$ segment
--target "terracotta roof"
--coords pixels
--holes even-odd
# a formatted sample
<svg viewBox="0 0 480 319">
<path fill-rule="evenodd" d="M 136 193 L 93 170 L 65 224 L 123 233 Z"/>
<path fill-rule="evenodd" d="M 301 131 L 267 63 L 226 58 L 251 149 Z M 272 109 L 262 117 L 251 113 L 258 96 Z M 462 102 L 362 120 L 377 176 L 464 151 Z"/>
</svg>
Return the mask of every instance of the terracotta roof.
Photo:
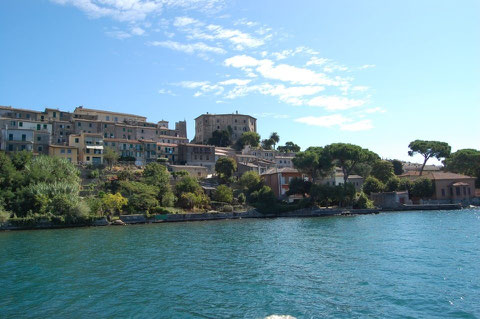
<svg viewBox="0 0 480 319">
<path fill-rule="evenodd" d="M 410 171 L 403 174 L 398 177 L 419 177 L 437 180 L 445 180 L 466 179 L 475 179 L 475 177 L 449 172 L 445 172 L 433 171 L 423 172 L 422 176 L 419 176 L 420 172 L 416 171 Z"/>
<path fill-rule="evenodd" d="M 146 117 L 138 115 L 125 113 L 115 112 L 103 110 L 93 109 L 85 108 L 82 106 L 78 107 L 76 107 L 73 113 L 77 113 L 77 109 L 81 114 L 81 111 L 91 112 L 95 112 L 102 113 L 119 115 L 124 116 L 128 116 L 142 118 L 146 119 Z"/>
<path fill-rule="evenodd" d="M 252 118 L 256 120 L 257 119 L 249 115 L 243 114 L 238 114 L 234 113 L 228 114 L 213 114 L 209 113 L 207 114 L 202 114 L 199 116 L 195 118 L 195 120 L 201 117 L 206 116 L 233 116 L 231 115 L 238 116 L 246 116 Z"/>
<path fill-rule="evenodd" d="M 269 175 L 279 173 L 299 173 L 299 171 L 297 169 L 286 167 L 282 168 L 272 168 L 268 170 L 262 174 L 260 175 Z"/>
<path fill-rule="evenodd" d="M 166 143 L 157 142 L 158 147 L 159 146 L 163 146 L 176 147 L 178 146 L 178 144 Z"/>
<path fill-rule="evenodd" d="M 51 144 L 50 143 L 49 147 L 58 148 L 66 148 L 77 149 L 77 147 L 75 146 L 59 145 Z"/>
<path fill-rule="evenodd" d="M 34 113 L 41 114 L 44 112 L 39 111 L 24 109 L 18 108 L 14 108 L 10 106 L 0 106 L 0 109 L 4 109 L 14 111 L 18 111 L 29 112 Z"/>
</svg>

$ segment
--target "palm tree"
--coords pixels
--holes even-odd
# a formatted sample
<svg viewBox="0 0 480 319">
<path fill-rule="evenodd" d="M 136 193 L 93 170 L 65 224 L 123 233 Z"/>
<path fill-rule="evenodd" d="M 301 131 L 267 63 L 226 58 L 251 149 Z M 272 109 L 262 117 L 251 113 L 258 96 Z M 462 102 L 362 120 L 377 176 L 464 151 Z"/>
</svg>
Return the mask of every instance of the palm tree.
<svg viewBox="0 0 480 319">
<path fill-rule="evenodd" d="M 276 149 L 276 144 L 279 142 L 280 138 L 277 132 L 273 132 L 270 137 L 270 138 L 274 143 L 273 142 L 274 146 L 274 149 Z"/>
</svg>

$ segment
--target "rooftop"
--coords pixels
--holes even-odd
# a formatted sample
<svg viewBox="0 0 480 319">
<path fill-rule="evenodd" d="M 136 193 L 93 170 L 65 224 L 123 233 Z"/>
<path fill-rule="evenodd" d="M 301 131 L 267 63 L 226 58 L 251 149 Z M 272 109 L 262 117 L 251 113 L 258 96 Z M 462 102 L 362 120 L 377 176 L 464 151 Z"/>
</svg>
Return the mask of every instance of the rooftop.
<svg viewBox="0 0 480 319">
<path fill-rule="evenodd" d="M 126 116 L 142 118 L 146 120 L 146 117 L 138 115 L 125 113 L 115 112 L 103 110 L 93 109 L 85 108 L 82 106 L 80 106 L 75 108 L 74 113 L 77 113 L 77 111 L 81 111 L 92 112 L 102 113 L 116 115 Z"/>
<path fill-rule="evenodd" d="M 197 120 L 199 118 L 206 116 L 234 116 L 232 115 L 241 116 L 246 116 L 256 120 L 257 119 L 249 115 L 243 114 L 239 114 L 238 112 L 236 113 L 218 114 L 212 114 L 210 113 L 202 114 L 194 119 Z"/>
</svg>

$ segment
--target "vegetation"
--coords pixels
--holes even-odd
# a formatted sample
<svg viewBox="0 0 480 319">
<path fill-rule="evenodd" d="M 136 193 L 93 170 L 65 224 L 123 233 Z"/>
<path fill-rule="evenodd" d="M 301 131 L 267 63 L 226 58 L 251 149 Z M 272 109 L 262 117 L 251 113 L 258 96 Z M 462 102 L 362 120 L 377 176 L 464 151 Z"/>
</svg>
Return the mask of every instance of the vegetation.
<svg viewBox="0 0 480 319">
<path fill-rule="evenodd" d="M 297 153 L 296 157 L 292 161 L 295 167 L 300 171 L 307 175 L 312 177 L 314 183 L 319 177 L 325 176 L 331 172 L 333 168 L 333 162 L 329 155 L 324 148 L 320 147 L 309 147 L 306 151 Z"/>
<path fill-rule="evenodd" d="M 429 159 L 433 157 L 439 159 L 449 157 L 451 151 L 451 147 L 447 143 L 443 142 L 436 141 L 414 140 L 409 145 L 410 151 L 408 151 L 409 156 L 413 156 L 416 154 L 420 154 L 425 158 L 420 171 L 419 176 L 422 176 L 423 171 L 426 164 Z"/>
<path fill-rule="evenodd" d="M 217 130 L 212 133 L 212 137 L 208 140 L 208 144 L 220 147 L 226 147 L 231 145 L 232 143 L 231 137 L 233 133 L 232 127 L 228 126 L 228 128 L 229 129 L 220 131 L 221 130 Z"/>
<path fill-rule="evenodd" d="M 480 189 L 480 151 L 473 149 L 460 149 L 449 156 L 444 162 L 446 170 L 452 172 L 466 175 L 476 177 L 476 187 Z"/>
<path fill-rule="evenodd" d="M 377 193 L 381 192 L 385 190 L 385 185 L 378 179 L 372 176 L 369 176 L 365 181 L 363 185 L 363 192 L 369 195 L 373 193 Z"/>
<path fill-rule="evenodd" d="M 258 133 L 254 132 L 246 132 L 242 134 L 242 135 L 237 141 L 236 145 L 236 149 L 240 150 L 244 148 L 247 144 L 253 147 L 258 147 L 260 143 L 260 136 Z"/>
<path fill-rule="evenodd" d="M 383 183 L 387 183 L 390 178 L 394 177 L 394 175 L 393 164 L 388 161 L 380 160 L 375 162 L 372 166 L 371 175 L 376 178 Z"/>
<path fill-rule="evenodd" d="M 217 187 L 214 197 L 215 200 L 220 202 L 231 203 L 233 202 L 233 190 L 229 187 L 225 185 L 221 185 Z"/>
<path fill-rule="evenodd" d="M 109 147 L 105 147 L 103 156 L 104 160 L 109 167 L 111 168 L 116 164 L 120 157 L 116 151 L 113 148 Z"/>
<path fill-rule="evenodd" d="M 403 163 L 400 161 L 396 159 L 392 160 L 391 159 L 392 166 L 393 164 L 394 174 L 397 175 L 402 175 L 404 172 L 403 167 Z"/>
<path fill-rule="evenodd" d="M 296 153 L 300 152 L 300 146 L 290 141 L 285 143 L 285 146 L 280 146 L 276 149 L 280 152 L 285 153 Z"/>
<path fill-rule="evenodd" d="M 228 157 L 223 157 L 219 159 L 218 159 L 215 165 L 215 169 L 218 175 L 223 181 L 227 181 L 230 180 L 234 173 L 235 173 L 237 169 L 237 165 L 236 161 L 232 158 Z"/>
</svg>

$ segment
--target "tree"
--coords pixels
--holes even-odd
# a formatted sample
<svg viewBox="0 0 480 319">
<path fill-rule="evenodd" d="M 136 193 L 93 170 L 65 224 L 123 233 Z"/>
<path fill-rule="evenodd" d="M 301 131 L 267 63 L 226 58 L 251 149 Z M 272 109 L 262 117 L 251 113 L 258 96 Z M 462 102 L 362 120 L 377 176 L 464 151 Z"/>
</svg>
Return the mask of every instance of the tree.
<svg viewBox="0 0 480 319">
<path fill-rule="evenodd" d="M 327 175 L 331 170 L 333 168 L 333 164 L 329 154 L 321 147 L 309 147 L 306 151 L 297 153 L 297 155 L 292 160 L 295 167 L 300 171 L 308 175 L 312 178 L 314 183 L 318 177 Z"/>
<path fill-rule="evenodd" d="M 422 178 L 414 181 L 411 189 L 411 193 L 410 193 L 412 197 L 423 198 L 427 198 L 431 197 L 434 193 L 435 189 L 432 180 L 424 178 Z"/>
<path fill-rule="evenodd" d="M 225 185 L 221 185 L 219 186 L 218 186 L 214 195 L 214 198 L 216 201 L 228 203 L 232 203 L 233 199 L 233 190 L 229 187 Z"/>
<path fill-rule="evenodd" d="M 242 190 L 246 192 L 247 194 L 248 195 L 253 192 L 261 188 L 262 185 L 260 176 L 259 175 L 256 171 L 248 171 L 243 174 L 238 181 L 238 184 Z"/>
<path fill-rule="evenodd" d="M 175 187 L 175 191 L 178 197 L 183 193 L 189 193 L 187 192 L 194 193 L 203 191 L 201 187 L 196 178 L 189 176 L 185 176 L 177 183 Z"/>
<path fill-rule="evenodd" d="M 355 202 L 353 207 L 356 209 L 369 209 L 374 208 L 374 204 L 373 203 L 368 197 L 365 193 L 361 192 L 358 196 Z"/>
<path fill-rule="evenodd" d="M 264 139 L 263 141 L 262 139 L 261 145 L 264 150 L 271 150 L 273 145 L 276 143 L 271 139 Z"/>
<path fill-rule="evenodd" d="M 370 174 L 379 180 L 383 183 L 385 183 L 391 178 L 394 176 L 393 165 L 390 161 L 380 160 L 375 162 L 372 166 L 372 170 Z"/>
<path fill-rule="evenodd" d="M 184 170 L 179 170 L 181 171 L 176 171 L 171 173 L 172 177 L 176 180 L 178 179 L 176 178 L 187 176 L 190 174 L 188 172 Z"/>
<path fill-rule="evenodd" d="M 232 132 L 231 131 L 231 127 L 229 127 L 229 130 L 217 130 L 212 133 L 212 137 L 208 140 L 208 144 L 220 147 L 226 147 L 232 144 L 231 137 Z"/>
<path fill-rule="evenodd" d="M 394 173 L 395 175 L 399 175 L 403 174 L 404 170 L 403 169 L 403 163 L 400 161 L 396 159 L 392 160 L 391 161 L 391 162 L 393 166 Z"/>
<path fill-rule="evenodd" d="M 128 204 L 128 199 L 124 197 L 119 193 L 113 194 L 110 193 L 106 194 L 101 198 L 102 204 L 103 209 L 111 215 L 122 212 L 122 208 Z"/>
<path fill-rule="evenodd" d="M 116 151 L 111 147 L 107 147 L 104 149 L 104 153 L 103 156 L 104 160 L 110 168 L 112 168 L 114 164 L 115 165 L 120 157 Z"/>
<path fill-rule="evenodd" d="M 449 157 L 445 159 L 445 170 L 452 172 L 476 177 L 476 187 L 480 187 L 480 151 L 473 149 L 461 149 L 449 155 Z"/>
<path fill-rule="evenodd" d="M 241 136 L 237 142 L 237 148 L 241 150 L 244 146 L 249 145 L 253 147 L 258 147 L 260 142 L 260 136 L 258 133 L 254 132 L 244 132 Z"/>
<path fill-rule="evenodd" d="M 171 199 L 173 195 L 171 191 L 170 184 L 170 174 L 164 165 L 154 162 L 153 162 L 146 165 L 144 170 L 142 174 L 142 181 L 147 184 L 155 186 L 157 189 L 157 198 L 162 205 L 164 202 L 168 204 L 171 203 Z M 167 205 L 172 206 L 173 205 Z"/>
<path fill-rule="evenodd" d="M 363 192 L 369 195 L 372 193 L 376 193 L 383 192 L 385 188 L 385 186 L 381 181 L 376 178 L 372 176 L 369 176 L 365 181 L 363 185 Z"/>
<path fill-rule="evenodd" d="M 342 169 L 344 181 L 344 187 L 346 188 L 347 182 L 349 176 L 355 168 L 357 164 L 362 163 L 366 163 L 374 161 L 379 159 L 379 156 L 375 153 L 367 149 L 362 148 L 356 145 L 345 143 L 335 143 L 326 146 L 325 150 L 330 157 Z"/>
<path fill-rule="evenodd" d="M 274 141 L 273 142 L 274 149 L 276 148 L 276 144 L 279 142 L 280 138 L 277 132 L 273 132 L 272 134 L 271 132 L 270 140 Z"/>
<path fill-rule="evenodd" d="M 449 156 L 451 152 L 451 147 L 446 142 L 433 141 L 415 140 L 409 144 L 410 151 L 408 151 L 408 156 L 413 156 L 418 153 L 424 157 L 424 161 L 420 171 L 419 176 L 422 176 L 423 171 L 426 164 L 429 159 L 433 157 L 438 159 L 445 158 Z"/>
<path fill-rule="evenodd" d="M 385 191 L 390 192 L 392 192 L 400 190 L 400 185 L 401 181 L 400 180 L 397 176 L 394 176 L 390 178 L 385 185 Z"/>
<path fill-rule="evenodd" d="M 224 180 L 225 181 L 229 180 L 237 169 L 237 165 L 236 161 L 232 158 L 228 157 L 223 157 L 219 159 L 218 159 L 215 165 L 215 169 L 220 178 Z"/>
<path fill-rule="evenodd" d="M 292 153 L 296 153 L 300 152 L 300 146 L 290 141 L 285 143 L 285 146 L 279 146 L 277 149 L 278 151 L 283 153 L 287 153 L 291 152 Z"/>
<path fill-rule="evenodd" d="M 275 205 L 276 201 L 275 195 L 271 188 L 268 186 L 263 185 L 260 189 L 256 191 L 251 194 L 252 201 L 257 203 L 264 207 L 270 207 L 274 205 Z"/>
<path fill-rule="evenodd" d="M 126 206 L 127 211 L 130 213 L 136 213 L 144 211 L 149 211 L 158 206 L 159 206 L 158 195 L 158 188 L 154 185 L 148 185 L 144 183 L 140 182 L 132 181 L 119 181 L 119 191 L 122 195 L 128 199 L 128 203 Z"/>
<path fill-rule="evenodd" d="M 304 197 L 308 194 L 310 193 L 310 189 L 312 185 L 312 183 L 308 181 L 304 181 L 303 179 L 299 178 L 294 178 L 290 180 L 289 185 L 289 189 L 287 193 L 287 195 L 294 195 L 298 194 L 303 196 Z"/>
</svg>

